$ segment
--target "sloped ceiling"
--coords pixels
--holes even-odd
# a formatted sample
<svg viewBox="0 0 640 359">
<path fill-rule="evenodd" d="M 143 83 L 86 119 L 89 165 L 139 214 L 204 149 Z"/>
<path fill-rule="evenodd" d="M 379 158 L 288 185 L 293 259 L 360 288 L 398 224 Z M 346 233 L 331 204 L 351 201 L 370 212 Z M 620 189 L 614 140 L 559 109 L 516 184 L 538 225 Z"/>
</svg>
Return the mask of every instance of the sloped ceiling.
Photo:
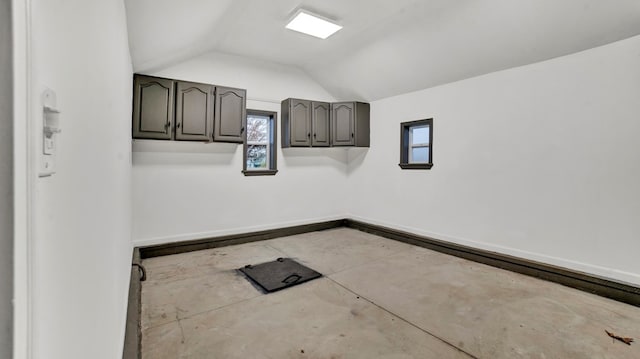
<svg viewBox="0 0 640 359">
<path fill-rule="evenodd" d="M 635 0 L 300 0 L 126 0 L 131 55 L 135 72 L 156 71 L 212 51 L 244 56 L 250 58 L 298 67 L 307 73 L 336 98 L 370 101 L 581 51 L 640 34 L 640 1 Z M 299 6 L 338 21 L 344 28 L 325 41 L 284 29 L 284 25 Z"/>
</svg>

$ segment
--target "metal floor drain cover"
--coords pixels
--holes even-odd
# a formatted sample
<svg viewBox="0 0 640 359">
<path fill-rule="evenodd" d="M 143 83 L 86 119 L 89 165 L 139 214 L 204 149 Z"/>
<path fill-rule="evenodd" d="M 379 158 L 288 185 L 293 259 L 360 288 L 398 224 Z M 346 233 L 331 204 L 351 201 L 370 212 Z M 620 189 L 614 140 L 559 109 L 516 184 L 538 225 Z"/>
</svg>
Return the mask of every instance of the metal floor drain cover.
<svg viewBox="0 0 640 359">
<path fill-rule="evenodd" d="M 275 261 L 254 265 L 248 265 L 239 269 L 243 273 L 251 280 L 261 287 L 267 292 L 272 292 L 299 284 L 321 277 L 321 274 L 309 268 L 304 266 L 289 258 L 279 258 Z"/>
</svg>

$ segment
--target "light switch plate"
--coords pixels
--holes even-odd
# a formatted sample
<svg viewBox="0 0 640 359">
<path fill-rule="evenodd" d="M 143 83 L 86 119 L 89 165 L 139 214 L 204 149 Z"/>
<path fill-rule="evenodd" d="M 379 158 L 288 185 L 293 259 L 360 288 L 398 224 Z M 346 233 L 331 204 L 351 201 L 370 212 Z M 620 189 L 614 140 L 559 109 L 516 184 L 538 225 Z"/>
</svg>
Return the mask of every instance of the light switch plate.
<svg viewBox="0 0 640 359">
<path fill-rule="evenodd" d="M 47 155 L 53 155 L 54 153 L 54 140 L 53 136 L 51 137 L 44 136 L 43 151 L 44 154 Z"/>
<path fill-rule="evenodd" d="M 39 157 L 39 166 L 38 173 L 39 177 L 46 177 L 55 174 L 56 146 L 57 135 L 60 131 L 59 117 L 60 113 L 56 108 L 57 102 L 57 97 L 55 91 L 47 88 L 44 91 L 42 95 L 42 134 L 42 151 Z"/>
<path fill-rule="evenodd" d="M 46 177 L 55 174 L 55 163 L 54 156 L 56 155 L 50 155 L 42 154 L 40 162 L 39 177 Z"/>
</svg>

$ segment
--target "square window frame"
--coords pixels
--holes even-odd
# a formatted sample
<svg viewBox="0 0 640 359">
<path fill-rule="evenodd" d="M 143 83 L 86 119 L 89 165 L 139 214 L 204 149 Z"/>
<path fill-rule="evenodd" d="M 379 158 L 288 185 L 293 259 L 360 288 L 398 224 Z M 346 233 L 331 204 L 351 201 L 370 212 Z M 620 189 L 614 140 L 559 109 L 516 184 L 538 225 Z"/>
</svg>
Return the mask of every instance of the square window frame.
<svg viewBox="0 0 640 359">
<path fill-rule="evenodd" d="M 427 119 L 405 122 L 400 123 L 400 160 L 399 167 L 402 169 L 423 169 L 430 170 L 433 166 L 433 118 Z M 429 147 L 429 160 L 425 163 L 416 163 L 410 162 L 410 151 L 413 147 L 410 142 L 410 137 L 411 129 L 415 127 L 422 127 L 425 126 L 429 127 L 429 142 L 427 146 L 423 144 L 415 147 Z"/>
<path fill-rule="evenodd" d="M 269 129 L 269 140 L 267 144 L 267 155 L 268 169 L 247 169 L 247 151 L 248 147 L 247 134 L 248 130 L 245 130 L 243 136 L 243 168 L 242 173 L 246 176 L 265 176 L 274 175 L 278 172 L 277 167 L 277 119 L 277 112 L 260 110 L 246 109 L 246 116 L 261 116 L 270 118 Z"/>
</svg>

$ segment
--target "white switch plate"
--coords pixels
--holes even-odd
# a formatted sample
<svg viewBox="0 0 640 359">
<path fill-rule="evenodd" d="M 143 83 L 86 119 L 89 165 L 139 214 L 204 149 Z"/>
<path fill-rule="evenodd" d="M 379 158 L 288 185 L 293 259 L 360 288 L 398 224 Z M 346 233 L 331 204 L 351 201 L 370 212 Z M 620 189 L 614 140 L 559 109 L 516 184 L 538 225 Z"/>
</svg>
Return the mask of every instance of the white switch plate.
<svg viewBox="0 0 640 359">
<path fill-rule="evenodd" d="M 44 136 L 43 151 L 44 154 L 47 155 L 53 155 L 54 153 L 54 140 L 53 136 L 51 137 Z"/>
<path fill-rule="evenodd" d="M 55 92 L 50 89 L 45 89 L 42 96 L 43 110 L 43 117 L 42 122 L 43 130 L 41 134 L 42 138 L 42 152 L 39 157 L 39 177 L 46 177 L 55 174 L 56 146 L 57 133 L 60 131 L 59 124 L 59 112 L 56 107 L 57 98 Z"/>
<path fill-rule="evenodd" d="M 55 174 L 55 163 L 54 156 L 56 155 L 48 155 L 42 154 L 40 162 L 39 177 L 46 177 Z"/>
<path fill-rule="evenodd" d="M 43 153 L 41 156 L 40 163 L 39 176 L 42 177 L 50 176 L 55 173 L 55 141 L 54 143 L 55 136 L 48 137 L 45 135 L 43 135 Z"/>
</svg>

